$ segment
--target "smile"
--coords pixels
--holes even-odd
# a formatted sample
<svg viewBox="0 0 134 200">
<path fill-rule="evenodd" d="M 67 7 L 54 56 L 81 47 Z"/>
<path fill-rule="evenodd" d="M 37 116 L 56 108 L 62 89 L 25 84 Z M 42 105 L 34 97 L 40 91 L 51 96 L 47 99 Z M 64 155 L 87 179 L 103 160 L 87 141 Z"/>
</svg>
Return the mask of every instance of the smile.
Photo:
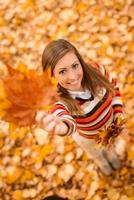
<svg viewBox="0 0 134 200">
<path fill-rule="evenodd" d="M 79 80 L 72 82 L 71 82 L 67 84 L 75 85 L 80 82 L 79 81 Z"/>
</svg>

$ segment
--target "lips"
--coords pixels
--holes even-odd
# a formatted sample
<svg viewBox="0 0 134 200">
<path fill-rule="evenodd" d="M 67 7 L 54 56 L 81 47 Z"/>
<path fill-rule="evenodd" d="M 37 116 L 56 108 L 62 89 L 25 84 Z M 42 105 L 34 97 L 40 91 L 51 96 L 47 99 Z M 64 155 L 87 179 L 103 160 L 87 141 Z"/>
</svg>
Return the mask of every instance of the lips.
<svg viewBox="0 0 134 200">
<path fill-rule="evenodd" d="M 67 83 L 71 85 L 75 85 L 80 82 L 79 81 L 79 80 L 72 82 Z"/>
</svg>

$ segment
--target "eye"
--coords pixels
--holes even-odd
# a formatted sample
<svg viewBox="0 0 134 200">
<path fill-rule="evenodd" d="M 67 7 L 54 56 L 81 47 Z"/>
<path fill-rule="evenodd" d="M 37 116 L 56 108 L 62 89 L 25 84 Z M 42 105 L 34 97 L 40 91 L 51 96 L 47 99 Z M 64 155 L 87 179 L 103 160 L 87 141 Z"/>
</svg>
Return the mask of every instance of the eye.
<svg viewBox="0 0 134 200">
<path fill-rule="evenodd" d="M 66 70 L 62 70 L 58 73 L 61 74 L 63 74 L 61 75 L 65 74 Z"/>
<path fill-rule="evenodd" d="M 73 64 L 72 67 L 74 69 L 75 69 L 80 65 L 78 64 Z"/>
</svg>

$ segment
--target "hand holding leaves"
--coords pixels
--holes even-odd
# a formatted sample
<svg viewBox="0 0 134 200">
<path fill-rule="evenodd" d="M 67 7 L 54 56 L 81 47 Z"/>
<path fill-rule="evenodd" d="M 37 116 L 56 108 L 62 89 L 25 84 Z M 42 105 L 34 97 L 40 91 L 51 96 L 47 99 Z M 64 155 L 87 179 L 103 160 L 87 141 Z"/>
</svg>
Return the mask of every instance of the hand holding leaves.
<svg viewBox="0 0 134 200">
<path fill-rule="evenodd" d="M 96 137 L 97 144 L 107 146 L 113 144 L 117 136 L 119 136 L 122 132 L 125 127 L 124 125 L 125 121 L 125 119 L 122 119 L 122 118 L 118 116 L 114 122 L 110 125 L 105 127 L 104 130 L 100 130 L 97 136 Z"/>
</svg>

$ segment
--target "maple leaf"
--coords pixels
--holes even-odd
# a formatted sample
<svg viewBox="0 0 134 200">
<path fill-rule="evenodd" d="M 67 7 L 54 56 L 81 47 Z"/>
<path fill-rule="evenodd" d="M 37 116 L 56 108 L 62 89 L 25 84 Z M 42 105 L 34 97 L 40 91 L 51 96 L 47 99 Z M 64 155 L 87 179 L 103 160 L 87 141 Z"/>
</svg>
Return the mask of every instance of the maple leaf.
<svg viewBox="0 0 134 200">
<path fill-rule="evenodd" d="M 99 130 L 99 132 L 96 137 L 97 144 L 101 145 L 99 146 L 103 145 L 105 146 L 113 144 L 117 136 L 121 133 L 124 128 L 124 124 L 126 120 L 121 118 L 121 117 L 118 116 L 116 119 L 111 125 L 107 126 L 104 127 L 104 130 Z"/>
<path fill-rule="evenodd" d="M 3 81 L 3 86 L 6 93 L 5 98 L 5 102 L 7 99 L 10 104 L 6 107 L 6 106 L 3 108 L 4 112 L 3 120 L 19 125 L 17 126 L 27 126 L 31 125 L 35 123 L 35 116 L 37 111 L 42 109 L 44 110 L 48 110 L 49 106 L 58 98 L 58 96 L 50 78 L 49 77 L 48 71 L 45 72 L 40 74 L 40 73 L 34 70 L 29 70 L 25 67 L 24 71 L 17 69 L 15 69 L 7 65 L 8 73 L 5 77 L 1 77 L 2 83 Z"/>
</svg>

